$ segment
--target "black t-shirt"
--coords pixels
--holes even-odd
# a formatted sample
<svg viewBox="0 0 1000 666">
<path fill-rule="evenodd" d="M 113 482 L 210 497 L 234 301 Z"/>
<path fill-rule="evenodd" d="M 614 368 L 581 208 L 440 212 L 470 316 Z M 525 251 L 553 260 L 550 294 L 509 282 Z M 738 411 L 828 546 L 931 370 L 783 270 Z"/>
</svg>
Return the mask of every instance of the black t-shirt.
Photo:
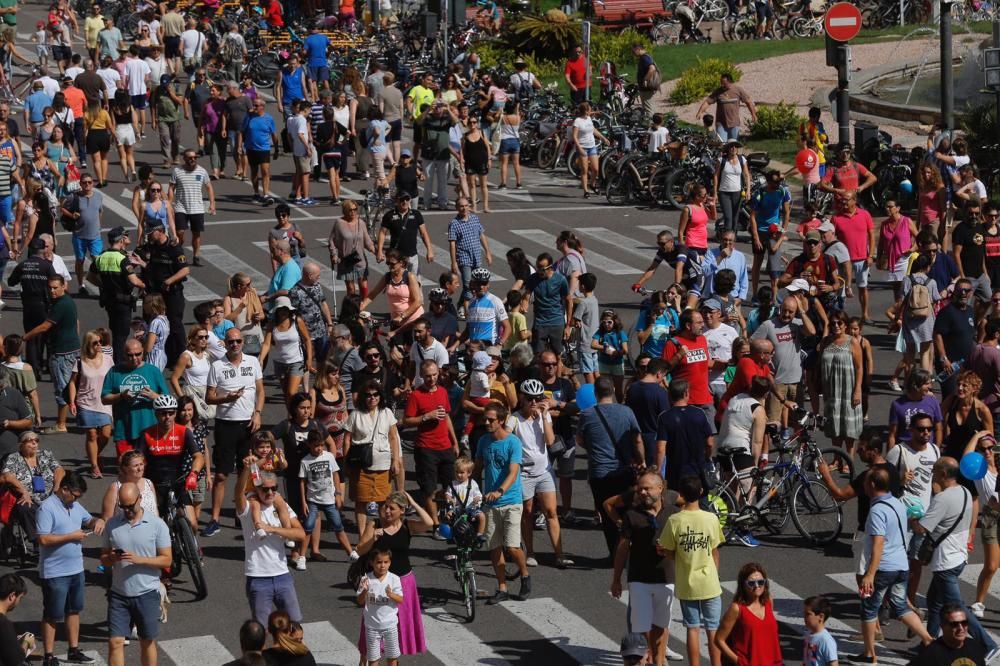
<svg viewBox="0 0 1000 666">
<path fill-rule="evenodd" d="M 8 130 L 8 136 L 11 138 L 17 140 L 20 136 L 20 132 L 18 124 L 15 119 L 9 117 L 6 122 Z"/>
<path fill-rule="evenodd" d="M 649 69 L 655 65 L 652 56 L 647 53 L 643 55 L 639 58 L 637 72 L 637 81 L 641 86 L 648 75 Z"/>
<path fill-rule="evenodd" d="M 656 517 L 644 511 L 631 509 L 624 512 L 621 530 L 623 536 L 630 541 L 630 545 L 627 576 L 628 582 L 655 583 L 663 584 L 667 582 L 662 564 L 664 558 L 658 555 L 656 551 L 656 537 L 660 527 Z"/>
<path fill-rule="evenodd" d="M 953 229 L 952 236 L 953 245 L 962 245 L 960 260 L 962 270 L 967 277 L 978 278 L 983 274 L 983 268 L 986 249 L 985 242 L 985 229 L 982 223 L 971 224 L 967 222 L 962 222 Z"/>
<path fill-rule="evenodd" d="M 187 266 L 186 258 L 182 246 L 165 243 L 161 245 L 151 243 L 140 248 L 139 254 L 147 264 L 144 270 L 144 281 L 147 285 L 149 291 L 163 294 L 182 289 L 184 280 L 174 283 L 170 286 L 163 285 L 165 281 L 183 268 Z"/>
<path fill-rule="evenodd" d="M 547 384 L 539 377 L 535 377 L 542 381 L 546 397 L 551 397 L 558 402 L 572 403 L 575 399 L 575 388 L 572 382 L 563 377 L 557 377 L 554 382 Z M 575 445 L 572 417 L 567 413 L 567 409 L 563 409 L 559 417 L 553 421 L 554 433 L 561 437 L 568 447 Z"/>
<path fill-rule="evenodd" d="M 316 662 L 314 657 L 311 652 L 301 655 L 296 655 L 271 647 L 262 652 L 266 666 L 316 666 Z"/>
<path fill-rule="evenodd" d="M 398 163 L 395 169 L 395 182 L 397 191 L 408 193 L 415 198 L 419 191 L 418 181 L 418 170 L 414 160 L 408 167 Z"/>
<path fill-rule="evenodd" d="M 890 493 L 897 498 L 901 496 L 903 489 L 896 466 L 887 462 L 874 465 L 870 468 L 860 472 L 851 480 L 850 485 L 856 494 L 857 501 L 858 531 L 864 530 L 870 508 L 870 498 L 865 491 L 864 486 L 865 480 L 869 471 L 876 468 L 887 470 L 889 475 Z"/>
<path fill-rule="evenodd" d="M 974 346 L 976 330 L 974 318 L 975 312 L 971 305 L 962 310 L 953 303 L 945 307 L 938 313 L 934 326 L 934 334 L 942 336 L 946 355 L 953 362 L 968 359 Z"/>
<path fill-rule="evenodd" d="M 981 642 L 967 638 L 961 648 L 952 648 L 946 645 L 940 637 L 921 650 L 917 657 L 909 662 L 909 666 L 985 666 L 985 649 Z"/>
<path fill-rule="evenodd" d="M 387 248 L 396 249 L 405 257 L 411 257 L 416 256 L 419 230 L 424 223 L 422 215 L 419 211 L 411 210 L 405 215 L 395 208 L 384 215 L 381 222 L 381 226 L 388 231 L 389 237 Z"/>
<path fill-rule="evenodd" d="M 658 266 L 665 261 L 671 268 L 675 266 L 681 256 L 686 256 L 686 250 L 682 244 L 675 242 L 673 250 L 669 251 L 658 249 L 653 260 L 654 265 Z"/>
<path fill-rule="evenodd" d="M 306 440 L 310 431 L 326 432 L 325 428 L 314 419 L 310 419 L 304 426 L 289 420 L 283 421 L 273 428 L 272 432 L 276 439 L 282 442 L 286 461 L 288 465 L 284 472 L 286 489 L 286 500 L 298 514 L 302 515 L 299 488 L 299 479 L 298 475 L 301 461 L 308 453 Z"/>
<path fill-rule="evenodd" d="M 15 626 L 5 614 L 0 614 L 0 666 L 21 666 L 25 661 L 24 655 L 20 648 L 20 644 L 17 637 Z"/>
<path fill-rule="evenodd" d="M 146 475 L 155 485 L 162 486 L 171 485 L 190 470 L 183 468 L 184 459 L 191 460 L 198 449 L 191 429 L 177 424 L 171 432 L 161 435 L 158 424 L 144 431 L 140 440 L 140 448 L 146 459 Z"/>
</svg>

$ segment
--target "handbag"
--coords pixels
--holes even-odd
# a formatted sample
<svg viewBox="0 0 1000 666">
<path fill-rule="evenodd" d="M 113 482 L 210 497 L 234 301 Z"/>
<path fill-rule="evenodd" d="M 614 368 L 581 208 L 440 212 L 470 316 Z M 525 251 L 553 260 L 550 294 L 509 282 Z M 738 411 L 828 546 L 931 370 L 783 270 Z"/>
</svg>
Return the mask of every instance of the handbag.
<svg viewBox="0 0 1000 666">
<path fill-rule="evenodd" d="M 364 470 L 370 468 L 373 464 L 373 441 L 365 443 L 352 443 L 344 459 L 347 464 L 355 468 Z M 377 414 L 375 423 L 372 430 L 372 441 L 376 435 L 381 413 L 381 409 Z"/>
<path fill-rule="evenodd" d="M 262 349 L 262 341 L 260 335 L 244 333 L 244 338 L 243 351 L 248 354 L 256 356 L 259 355 Z"/>
<path fill-rule="evenodd" d="M 73 193 L 79 191 L 81 188 L 80 181 L 81 177 L 81 173 L 78 167 L 73 163 L 67 163 L 65 170 L 65 191 L 68 193 Z"/>
<path fill-rule="evenodd" d="M 928 565 L 931 561 L 936 549 L 947 537 L 951 535 L 961 521 L 966 511 L 969 495 L 968 491 L 963 488 L 963 505 L 960 513 L 952 524 L 939 539 L 934 540 L 928 534 L 920 544 L 917 554 L 917 560 L 924 565 Z"/>
</svg>

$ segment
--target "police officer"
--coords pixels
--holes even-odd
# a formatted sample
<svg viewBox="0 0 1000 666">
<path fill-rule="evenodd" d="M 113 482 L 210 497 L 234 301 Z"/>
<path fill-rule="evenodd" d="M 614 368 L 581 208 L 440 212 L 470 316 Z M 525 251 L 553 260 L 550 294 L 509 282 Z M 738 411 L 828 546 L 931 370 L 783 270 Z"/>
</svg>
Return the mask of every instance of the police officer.
<svg viewBox="0 0 1000 666">
<path fill-rule="evenodd" d="M 115 363 L 124 363 L 124 345 L 130 333 L 130 324 L 136 300 L 134 288 L 145 289 L 145 284 L 136 273 L 136 266 L 126 252 L 130 242 L 129 232 L 125 227 L 117 226 L 108 231 L 108 248 L 91 263 L 88 280 L 100 288 L 100 305 L 108 312 L 108 326 L 111 332 Z"/>
<path fill-rule="evenodd" d="M 10 286 L 21 285 L 22 313 L 23 330 L 28 332 L 46 320 L 49 301 L 48 280 L 57 274 L 51 261 L 44 259 L 45 241 L 36 236 L 29 245 L 29 256 L 15 267 L 7 281 Z M 42 359 L 44 344 L 44 336 L 40 336 L 26 342 L 25 359 L 39 373 L 44 366 Z"/>
<path fill-rule="evenodd" d="M 387 233 L 389 237 L 388 248 L 399 250 L 407 260 L 407 270 L 419 276 L 419 263 L 417 245 L 418 236 L 422 239 L 426 250 L 426 258 L 429 264 L 434 262 L 434 253 L 427 228 L 421 212 L 412 208 L 410 193 L 400 192 L 396 198 L 396 206 L 384 214 L 377 237 L 376 246 L 376 258 L 381 264 L 385 259 L 384 247 Z"/>
<path fill-rule="evenodd" d="M 147 292 L 161 294 L 164 299 L 167 310 L 166 314 L 170 325 L 170 333 L 166 343 L 167 365 L 172 366 L 186 347 L 186 334 L 183 324 L 183 318 L 185 302 L 183 291 L 183 283 L 190 271 L 182 246 L 170 244 L 166 229 L 161 220 L 155 220 L 148 228 L 148 242 L 140 250 L 139 255 L 146 265 L 141 279 L 146 285 Z"/>
</svg>

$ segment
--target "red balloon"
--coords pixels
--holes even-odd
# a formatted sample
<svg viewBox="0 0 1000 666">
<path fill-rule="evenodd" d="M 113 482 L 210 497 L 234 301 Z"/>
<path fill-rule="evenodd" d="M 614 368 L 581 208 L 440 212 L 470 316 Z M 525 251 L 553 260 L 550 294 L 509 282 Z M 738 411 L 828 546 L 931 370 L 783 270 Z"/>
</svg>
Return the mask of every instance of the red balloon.
<svg viewBox="0 0 1000 666">
<path fill-rule="evenodd" d="M 795 165 L 798 171 L 804 175 L 813 170 L 818 165 L 818 156 L 816 152 L 810 149 L 806 148 L 797 153 Z"/>
</svg>

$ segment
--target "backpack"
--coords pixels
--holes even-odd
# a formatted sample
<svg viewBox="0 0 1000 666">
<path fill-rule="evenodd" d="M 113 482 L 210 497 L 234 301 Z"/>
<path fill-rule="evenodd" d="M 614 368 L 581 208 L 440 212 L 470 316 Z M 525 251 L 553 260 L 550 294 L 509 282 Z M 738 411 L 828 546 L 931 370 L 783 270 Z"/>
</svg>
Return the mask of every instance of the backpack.
<svg viewBox="0 0 1000 666">
<path fill-rule="evenodd" d="M 73 217 L 62 214 L 60 216 L 60 224 L 67 232 L 74 233 L 82 227 L 82 221 Z M 71 212 L 76 213 L 80 211 L 80 206 L 79 195 L 74 193 L 63 200 L 62 207 Z"/>
<path fill-rule="evenodd" d="M 236 39 L 232 38 L 227 35 L 223 40 L 220 49 L 220 55 L 224 63 L 243 62 L 243 49 Z"/>
<path fill-rule="evenodd" d="M 923 282 L 917 282 L 916 278 L 911 277 L 911 289 L 907 297 L 906 307 L 911 317 L 918 319 L 926 319 L 933 311 L 933 304 L 926 280 Z"/>
<path fill-rule="evenodd" d="M 659 90 L 662 83 L 662 76 L 658 67 L 654 64 L 652 64 L 644 80 L 640 84 L 641 89 L 648 91 L 655 91 Z"/>
<path fill-rule="evenodd" d="M 534 78 L 532 74 L 528 72 L 516 73 L 512 76 L 513 82 L 512 86 L 515 99 L 522 104 L 530 100 L 533 89 L 532 82 Z"/>
</svg>

